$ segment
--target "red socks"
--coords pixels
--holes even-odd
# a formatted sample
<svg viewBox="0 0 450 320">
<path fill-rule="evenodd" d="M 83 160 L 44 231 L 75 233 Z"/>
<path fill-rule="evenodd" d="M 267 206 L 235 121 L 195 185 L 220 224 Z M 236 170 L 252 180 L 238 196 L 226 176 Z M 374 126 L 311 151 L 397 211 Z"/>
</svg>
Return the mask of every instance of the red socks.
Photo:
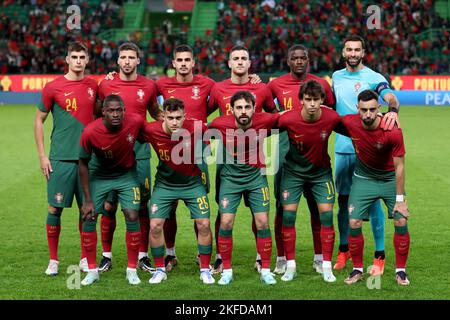
<svg viewBox="0 0 450 320">
<path fill-rule="evenodd" d="M 410 235 L 408 231 L 406 234 L 399 234 L 395 232 L 393 241 L 395 250 L 396 264 L 396 268 L 406 268 L 406 264 L 409 252 L 410 242 Z"/>
<path fill-rule="evenodd" d="M 150 221 L 149 217 L 145 216 L 141 216 L 139 217 L 140 231 L 141 235 L 140 240 L 139 252 L 148 252 L 149 244 L 149 239 Z"/>
<path fill-rule="evenodd" d="M 218 238 L 219 252 L 221 255 L 224 269 L 231 269 L 231 263 L 233 244 L 233 240 L 232 236 L 225 236 L 219 235 Z"/>
<path fill-rule="evenodd" d="M 283 218 L 282 214 L 276 214 L 275 217 L 274 225 L 275 235 L 275 239 L 277 250 L 277 256 L 282 257 L 280 256 L 285 256 L 285 252 L 283 243 L 282 226 L 283 222 Z"/>
<path fill-rule="evenodd" d="M 296 235 L 296 230 L 295 225 L 293 226 L 287 226 L 283 225 L 282 228 L 282 235 L 283 239 L 284 251 L 286 256 L 286 260 L 294 260 L 295 258 Z"/>
<path fill-rule="evenodd" d="M 257 237 L 257 250 L 261 257 L 261 262 L 262 268 L 267 269 L 271 268 L 270 267 L 270 263 L 272 251 L 272 239 L 270 235 L 268 236 L 270 237 Z"/>
<path fill-rule="evenodd" d="M 363 268 L 363 257 L 364 241 L 364 237 L 361 231 L 358 235 L 354 236 L 351 235 L 352 230 L 350 230 L 350 233 L 348 239 L 349 250 L 351 254 L 352 259 L 354 268 Z"/>
<path fill-rule="evenodd" d="M 91 232 L 82 232 L 81 236 L 83 244 L 83 247 L 85 251 L 89 269 L 95 269 L 97 268 L 96 257 L 97 237 L 97 233 L 98 232 L 95 231 Z"/>
<path fill-rule="evenodd" d="M 46 224 L 46 229 L 48 244 L 49 249 L 50 253 L 50 259 L 54 260 L 58 260 L 58 246 L 61 227 L 60 225 L 56 226 Z"/>
<path fill-rule="evenodd" d="M 128 268 L 131 268 L 135 269 L 137 264 L 138 257 L 139 247 L 141 243 L 141 232 L 134 232 L 126 231 L 126 242 L 128 261 Z"/>
<path fill-rule="evenodd" d="M 326 227 L 322 224 L 320 233 L 321 241 L 321 247 L 323 254 L 323 260 L 326 261 L 332 261 L 332 257 L 333 253 L 335 238 L 335 231 L 333 226 L 331 227 Z"/>
<path fill-rule="evenodd" d="M 116 226 L 116 221 L 115 217 L 113 218 L 110 217 L 102 213 L 100 225 L 101 229 L 101 234 L 102 248 L 103 252 L 112 252 L 112 245 L 114 233 Z"/>
</svg>

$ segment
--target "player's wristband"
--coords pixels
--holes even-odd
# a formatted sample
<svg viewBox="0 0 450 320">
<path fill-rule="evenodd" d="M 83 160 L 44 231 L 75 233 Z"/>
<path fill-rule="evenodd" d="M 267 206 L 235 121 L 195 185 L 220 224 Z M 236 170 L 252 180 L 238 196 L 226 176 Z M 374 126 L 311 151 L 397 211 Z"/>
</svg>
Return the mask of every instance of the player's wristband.
<svg viewBox="0 0 450 320">
<path fill-rule="evenodd" d="M 404 202 L 404 195 L 396 195 L 396 202 Z"/>
<path fill-rule="evenodd" d="M 387 112 L 393 112 L 398 114 L 398 112 L 399 110 L 395 108 L 393 108 Z"/>
</svg>

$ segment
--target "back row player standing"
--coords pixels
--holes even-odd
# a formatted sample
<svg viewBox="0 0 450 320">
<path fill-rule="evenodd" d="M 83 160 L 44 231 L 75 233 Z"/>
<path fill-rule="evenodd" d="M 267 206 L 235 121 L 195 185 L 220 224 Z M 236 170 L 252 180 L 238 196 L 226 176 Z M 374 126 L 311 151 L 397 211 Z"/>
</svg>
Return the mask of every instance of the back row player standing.
<svg viewBox="0 0 450 320">
<path fill-rule="evenodd" d="M 57 275 L 59 263 L 58 254 L 58 246 L 61 227 L 61 215 L 64 208 L 71 208 L 74 195 L 80 212 L 79 230 L 81 234 L 81 211 L 83 195 L 78 174 L 78 156 L 80 148 L 79 144 L 81 133 L 84 127 L 93 120 L 94 106 L 98 87 L 95 81 L 85 77 L 84 73 L 86 66 L 89 61 L 88 49 L 80 42 L 69 43 L 65 60 L 68 66 L 68 72 L 64 75 L 47 84 L 42 92 L 42 99 L 38 106 L 35 117 L 34 132 L 42 172 L 47 181 L 48 211 L 46 226 L 50 260 L 45 275 Z M 45 154 L 43 126 L 50 112 L 53 116 L 53 125 L 49 157 Z M 80 267 L 83 271 L 87 271 L 87 262 L 85 253 L 82 248 Z"/>
<path fill-rule="evenodd" d="M 96 109 L 96 115 L 101 117 L 101 106 L 104 99 L 110 95 L 117 95 L 121 97 L 124 102 L 127 114 L 136 114 L 144 121 L 146 120 L 147 112 L 155 119 L 159 119 L 161 111 L 159 109 L 156 98 L 156 87 L 154 82 L 144 76 L 137 74 L 137 67 L 140 63 L 139 50 L 138 46 L 130 42 L 125 42 L 118 48 L 119 56 L 117 62 L 119 69 L 119 75 L 110 80 L 103 80 L 100 84 L 97 104 Z M 141 241 L 138 258 L 140 268 L 145 271 L 151 271 L 151 265 L 148 256 L 149 234 L 150 225 L 147 204 L 150 198 L 151 171 L 150 162 L 150 149 L 147 143 L 143 144 L 136 142 L 134 149 L 136 156 L 138 178 L 140 185 L 140 199 L 141 203 L 139 211 L 139 220 L 141 235 Z M 111 192 L 105 202 L 102 213 L 101 224 L 101 234 L 103 251 L 101 261 L 99 265 L 99 272 L 107 272 L 112 266 L 112 246 L 113 236 L 116 225 L 117 195 L 115 192 Z"/>
<path fill-rule="evenodd" d="M 336 110 L 341 116 L 357 113 L 357 97 L 359 93 L 367 89 L 371 89 L 381 96 L 389 105 L 389 111 L 384 117 L 381 123 L 382 128 L 391 130 L 397 120 L 397 114 L 399 110 L 399 103 L 385 78 L 380 74 L 363 65 L 362 60 L 365 54 L 365 47 L 364 40 L 355 34 L 343 40 L 344 47 L 342 53 L 346 67 L 333 73 L 332 77 L 333 89 L 336 99 Z M 340 242 L 338 254 L 334 268 L 338 270 L 345 268 L 347 260 L 351 258 L 348 246 L 349 224 L 348 202 L 356 160 L 355 151 L 350 138 L 337 134 L 335 145 L 335 170 L 336 190 L 339 195 L 338 200 L 339 207 L 338 216 L 338 225 L 340 237 Z M 385 219 L 380 200 L 376 201 L 370 208 L 370 219 L 375 241 L 375 250 L 374 264 L 377 268 L 372 268 L 372 275 L 382 274 L 384 269 L 385 255 L 384 237 Z"/>
<path fill-rule="evenodd" d="M 180 45 L 175 48 L 172 64 L 176 70 L 176 75 L 173 77 L 163 77 L 156 82 L 158 92 L 164 99 L 175 98 L 182 100 L 185 106 L 186 117 L 189 119 L 194 119 L 206 122 L 207 116 L 218 108 L 230 111 L 230 107 L 229 100 L 233 93 L 243 88 L 244 85 L 249 87 L 255 93 L 259 92 L 259 96 L 263 97 L 262 93 L 266 87 L 265 84 L 255 82 L 261 81 L 257 76 L 248 74 L 249 65 L 238 63 L 236 68 L 240 69 L 243 64 L 244 70 L 235 71 L 240 76 L 233 76 L 233 68 L 229 65 L 232 70 L 232 75 L 230 80 L 226 80 L 220 83 L 227 83 L 228 87 L 224 88 L 231 94 L 225 94 L 223 101 L 212 106 L 210 101 L 208 109 L 208 98 L 212 100 L 212 88 L 218 86 L 213 80 L 207 77 L 193 74 L 193 70 L 195 63 L 192 49 L 186 45 Z M 171 210 L 170 219 L 166 219 L 164 226 L 164 234 L 167 251 L 165 262 L 167 272 L 177 263 L 175 247 L 175 240 L 177 228 L 175 213 L 176 206 Z M 206 164 L 200 164 L 202 172 L 202 179 L 208 190 L 209 188 L 209 178 Z M 216 240 L 220 221 L 218 218 L 216 221 Z M 249 62 L 248 50 L 242 46 L 246 52 L 247 60 Z M 234 52 L 239 47 L 235 47 L 230 51 Z M 269 108 L 276 108 L 272 101 L 272 106 Z M 264 96 L 265 101 L 270 98 Z M 221 259 L 217 264 L 221 266 Z M 222 95 L 218 98 L 222 101 Z"/>
<path fill-rule="evenodd" d="M 274 101 L 265 83 L 252 83 L 250 80 L 249 71 L 251 64 L 248 48 L 241 46 L 234 46 L 230 51 L 228 65 L 231 70 L 230 78 L 215 84 L 211 91 L 209 103 L 209 114 L 219 109 L 221 115 L 232 115 L 231 97 L 237 92 L 245 90 L 251 92 L 255 98 L 255 113 L 259 113 L 263 111 L 273 113 L 277 111 Z M 223 166 L 218 163 L 216 173 L 216 202 L 220 205 L 219 201 L 220 185 L 220 171 Z M 223 269 L 222 258 L 218 252 L 214 266 L 213 273 L 221 273 Z M 220 216 L 218 211 L 215 225 L 216 248 L 219 253 L 218 240 L 220 225 Z M 257 253 L 255 267 L 260 273 L 262 266 L 262 262 L 259 253 Z M 257 230 L 254 218 L 252 219 L 252 229 L 255 236 L 255 241 L 257 241 Z M 248 199 L 244 199 L 247 207 L 249 206 Z"/>
<path fill-rule="evenodd" d="M 301 103 L 299 99 L 299 90 L 302 85 L 310 80 L 314 80 L 320 83 L 325 91 L 325 99 L 323 104 L 331 108 L 335 108 L 335 100 L 330 86 L 327 81 L 307 72 L 309 68 L 309 62 L 308 51 L 306 47 L 297 44 L 288 49 L 287 58 L 287 62 L 290 72 L 275 79 L 269 82 L 268 86 L 272 93 L 273 97 L 277 99 L 280 111 L 287 111 L 301 108 Z M 283 209 L 280 200 L 280 186 L 282 173 L 279 169 L 274 178 L 274 190 L 276 201 L 275 230 L 275 237 L 277 249 L 277 258 L 276 267 L 273 273 L 280 274 L 284 274 L 286 270 L 286 259 L 282 236 Z M 323 258 L 320 231 L 321 233 L 321 226 L 318 208 L 310 189 L 306 186 L 304 193 L 310 211 L 311 227 L 313 236 L 314 252 L 313 267 L 317 272 L 322 273 L 322 266 Z M 289 141 L 287 132 L 281 132 L 279 135 L 279 158 L 280 170 L 289 148 Z"/>
<path fill-rule="evenodd" d="M 176 98 L 184 102 L 184 111 L 188 119 L 195 120 L 199 120 L 206 124 L 207 120 L 207 103 L 211 89 L 215 83 L 212 79 L 201 75 L 194 75 L 193 70 L 195 63 L 192 49 L 186 45 L 179 45 L 174 50 L 172 64 L 176 71 L 176 75 L 172 77 L 162 77 L 156 81 L 158 95 L 162 96 L 164 100 L 171 98 Z M 177 263 L 175 247 L 175 243 L 177 228 L 176 213 L 177 203 L 174 203 L 169 216 L 165 221 L 164 226 L 164 236 L 166 247 L 165 269 L 169 272 Z M 209 184 L 208 167 L 202 162 L 199 166 L 202 172 L 202 181 L 209 193 Z"/>
</svg>

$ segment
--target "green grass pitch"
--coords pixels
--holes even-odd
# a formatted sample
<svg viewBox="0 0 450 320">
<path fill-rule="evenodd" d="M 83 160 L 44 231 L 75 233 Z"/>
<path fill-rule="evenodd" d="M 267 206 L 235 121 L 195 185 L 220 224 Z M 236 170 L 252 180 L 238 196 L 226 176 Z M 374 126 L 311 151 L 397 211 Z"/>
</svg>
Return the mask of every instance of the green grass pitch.
<svg viewBox="0 0 450 320">
<path fill-rule="evenodd" d="M 408 272 L 411 282 L 410 287 L 401 287 L 396 284 L 394 276 L 394 253 L 392 244 L 393 222 L 387 219 L 386 238 L 386 267 L 380 283 L 380 289 L 369 289 L 365 281 L 348 287 L 343 281 L 351 268 L 350 263 L 345 271 L 335 272 L 337 283 L 327 284 L 312 269 L 313 250 L 309 219 L 303 199 L 298 213 L 297 226 L 297 263 L 299 276 L 289 284 L 279 280 L 275 286 L 266 286 L 260 283 L 258 274 L 253 270 L 255 255 L 255 245 L 250 223 L 250 213 L 241 203 L 234 231 L 234 247 L 233 260 L 235 279 L 231 286 L 225 287 L 204 285 L 200 282 L 198 268 L 195 263 L 196 245 L 192 222 L 184 205 L 180 205 L 178 216 L 177 253 L 180 263 L 168 276 L 168 280 L 157 286 L 148 285 L 149 273 L 139 272 L 142 282 L 139 286 L 131 287 L 125 279 L 126 257 L 124 235 L 124 218 L 119 214 L 113 247 L 114 264 L 112 271 L 102 275 L 99 282 L 89 288 L 71 289 L 67 286 L 77 274 L 67 273 L 69 266 L 78 264 L 80 248 L 76 208 L 66 209 L 63 214 L 59 253 L 60 259 L 60 275 L 48 278 L 44 273 L 48 260 L 45 226 L 47 210 L 45 181 L 40 171 L 33 134 L 34 107 L 27 105 L 15 106 L 0 106 L 0 168 L 0 231 L 2 243 L 0 254 L 0 299 L 86 299 L 90 300 L 105 299 L 168 299 L 218 299 L 278 300 L 301 299 L 449 299 L 450 279 L 447 275 L 450 262 L 450 218 L 449 212 L 450 178 L 447 172 L 450 158 L 450 132 L 448 128 L 450 108 L 403 106 L 400 116 L 406 142 L 406 185 L 411 216 L 409 223 L 411 238 L 411 249 L 408 264 Z M 365 253 L 365 267 L 370 266 L 373 255 L 373 240 L 369 224 L 365 223 L 363 228 L 366 240 Z M 214 184 L 210 196 L 213 222 L 218 207 L 214 202 Z M 48 148 L 51 123 L 50 117 L 46 124 L 46 144 Z M 270 218 L 273 231 L 274 200 L 272 200 Z M 155 174 L 156 156 L 152 160 L 152 174 Z M 210 166 L 211 176 L 215 175 L 214 166 Z M 272 268 L 275 260 L 275 249 L 274 245 Z M 98 253 L 99 258 L 101 249 L 99 240 Z M 271 187 L 273 179 L 269 176 Z"/>
</svg>

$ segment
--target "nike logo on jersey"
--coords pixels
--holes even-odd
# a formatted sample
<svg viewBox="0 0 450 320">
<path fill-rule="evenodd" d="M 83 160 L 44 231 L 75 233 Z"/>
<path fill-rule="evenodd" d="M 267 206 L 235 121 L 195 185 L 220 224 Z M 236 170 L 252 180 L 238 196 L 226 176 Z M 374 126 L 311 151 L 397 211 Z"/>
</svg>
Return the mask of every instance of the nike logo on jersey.
<svg viewBox="0 0 450 320">
<path fill-rule="evenodd" d="M 166 144 L 165 143 L 157 143 L 157 146 L 161 146 Z"/>
<path fill-rule="evenodd" d="M 201 211 L 201 214 L 207 214 L 209 212 L 207 211 Z"/>
<path fill-rule="evenodd" d="M 231 96 L 227 96 L 222 98 L 224 99 L 222 100 L 226 100 L 231 98 Z"/>
<path fill-rule="evenodd" d="M 74 92 L 70 92 L 68 93 L 64 93 L 64 96 L 68 96 L 72 94 Z"/>
<path fill-rule="evenodd" d="M 292 90 L 286 91 L 283 90 L 282 93 L 284 95 L 288 94 L 292 92 Z"/>
<path fill-rule="evenodd" d="M 119 92 L 113 92 L 110 94 L 114 95 L 118 95 L 121 93 Z"/>
<path fill-rule="evenodd" d="M 299 135 L 295 134 L 294 136 L 295 138 L 299 138 L 303 136 L 305 135 L 303 134 L 297 134 Z"/>
<path fill-rule="evenodd" d="M 266 201 L 268 202 L 264 202 L 262 203 L 263 205 L 264 206 L 270 205 L 269 204 L 270 202 Z"/>
<path fill-rule="evenodd" d="M 101 147 L 101 150 L 105 150 L 109 148 L 111 145 L 109 145 L 105 147 Z"/>
<path fill-rule="evenodd" d="M 174 92 L 177 90 L 175 89 L 170 89 L 172 90 L 168 90 L 168 92 L 169 94 Z"/>
<path fill-rule="evenodd" d="M 333 195 L 329 196 L 328 195 L 326 199 L 328 200 L 330 200 L 336 197 Z"/>
</svg>

